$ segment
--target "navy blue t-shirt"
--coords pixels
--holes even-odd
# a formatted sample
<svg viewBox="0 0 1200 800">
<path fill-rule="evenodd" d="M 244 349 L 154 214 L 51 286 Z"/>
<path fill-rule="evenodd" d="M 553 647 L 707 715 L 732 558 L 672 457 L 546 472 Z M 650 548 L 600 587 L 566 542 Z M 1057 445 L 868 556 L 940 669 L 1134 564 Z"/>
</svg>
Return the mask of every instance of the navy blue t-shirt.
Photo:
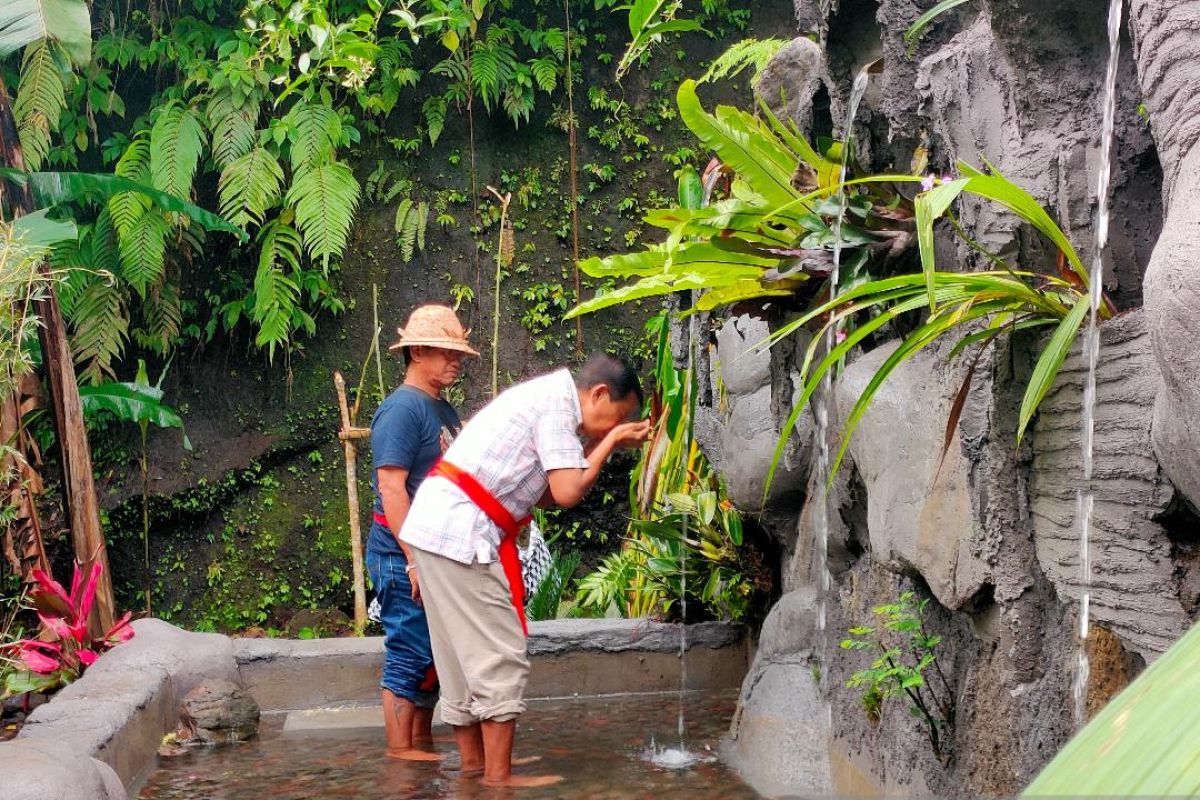
<svg viewBox="0 0 1200 800">
<path fill-rule="evenodd" d="M 396 467 L 408 470 L 406 486 L 410 500 L 425 477 L 461 428 L 459 417 L 451 405 L 444 400 L 432 397 L 413 387 L 401 386 L 390 394 L 376 411 L 371 424 L 371 440 L 373 463 L 371 483 L 374 494 L 374 512 L 382 516 L 383 508 L 375 471 L 382 467 Z M 368 540 L 368 551 L 399 556 L 403 554 L 393 534 L 387 527 L 373 522 Z"/>
</svg>

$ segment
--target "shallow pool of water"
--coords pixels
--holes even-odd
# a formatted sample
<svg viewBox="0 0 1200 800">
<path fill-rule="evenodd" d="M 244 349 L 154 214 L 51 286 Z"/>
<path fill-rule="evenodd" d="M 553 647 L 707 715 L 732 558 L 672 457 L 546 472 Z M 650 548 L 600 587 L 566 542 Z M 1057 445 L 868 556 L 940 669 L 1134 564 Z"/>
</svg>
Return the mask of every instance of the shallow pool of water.
<svg viewBox="0 0 1200 800">
<path fill-rule="evenodd" d="M 264 722 L 260 736 L 251 742 L 215 749 L 194 749 L 181 756 L 160 759 L 159 767 L 139 793 L 138 798 L 204 800 L 298 800 L 302 798 L 390 798 L 409 800 L 510 797 L 537 800 L 545 798 L 640 798 L 694 800 L 702 798 L 758 798 L 715 758 L 736 704 L 736 692 L 697 692 L 686 695 L 685 743 L 690 754 L 700 757 L 684 769 L 654 765 L 649 748 L 678 748 L 678 695 L 648 695 L 533 702 L 518 724 L 517 755 L 540 755 L 542 760 L 517 772 L 562 774 L 566 781 L 549 789 L 510 791 L 486 789 L 475 780 L 459 777 L 456 751 L 450 741 L 438 741 L 434 747 L 448 756 L 438 765 L 399 762 L 384 757 L 382 727 L 284 733 L 281 719 Z M 448 738 L 449 729 L 435 727 L 435 736 Z M 679 766 L 671 754 L 657 762 Z"/>
</svg>

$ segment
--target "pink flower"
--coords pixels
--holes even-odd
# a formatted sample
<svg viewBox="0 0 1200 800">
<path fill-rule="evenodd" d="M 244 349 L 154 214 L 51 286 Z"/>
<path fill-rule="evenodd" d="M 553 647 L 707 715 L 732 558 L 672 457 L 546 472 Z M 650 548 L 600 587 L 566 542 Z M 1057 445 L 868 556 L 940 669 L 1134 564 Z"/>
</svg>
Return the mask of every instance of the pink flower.
<svg viewBox="0 0 1200 800">
<path fill-rule="evenodd" d="M 99 656 L 96 652 L 88 649 L 80 649 L 77 654 L 81 663 L 85 666 L 90 666 L 95 663 Z"/>
<path fill-rule="evenodd" d="M 839 344 L 843 343 L 848 337 L 848 332 L 844 329 L 838 329 L 836 333 L 836 342 Z"/>
<path fill-rule="evenodd" d="M 933 189 L 937 182 L 937 179 L 934 175 L 930 174 L 923 178 L 920 184 L 923 191 L 929 191 Z"/>
</svg>

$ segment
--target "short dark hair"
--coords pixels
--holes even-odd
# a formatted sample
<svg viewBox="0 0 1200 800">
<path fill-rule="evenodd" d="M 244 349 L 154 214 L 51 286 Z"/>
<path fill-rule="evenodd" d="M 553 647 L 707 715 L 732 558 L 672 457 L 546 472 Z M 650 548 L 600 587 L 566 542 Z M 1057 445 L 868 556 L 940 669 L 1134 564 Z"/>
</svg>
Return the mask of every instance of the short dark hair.
<svg viewBox="0 0 1200 800">
<path fill-rule="evenodd" d="M 639 406 L 644 402 L 644 395 L 637 372 L 628 362 L 602 352 L 594 352 L 577 372 L 575 378 L 575 385 L 581 389 L 588 389 L 603 383 L 608 389 L 611 399 L 618 401 L 626 399 L 631 393 L 635 395 Z"/>
<path fill-rule="evenodd" d="M 412 356 L 411 347 L 407 346 L 401 348 L 401 353 L 404 365 L 407 367 L 411 365 L 412 361 Z"/>
</svg>

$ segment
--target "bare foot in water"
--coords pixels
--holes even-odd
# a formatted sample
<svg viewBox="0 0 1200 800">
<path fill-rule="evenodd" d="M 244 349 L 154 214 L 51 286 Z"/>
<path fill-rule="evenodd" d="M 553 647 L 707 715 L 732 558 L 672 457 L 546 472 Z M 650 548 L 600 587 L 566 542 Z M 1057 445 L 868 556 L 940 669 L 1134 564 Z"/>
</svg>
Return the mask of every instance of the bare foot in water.
<svg viewBox="0 0 1200 800">
<path fill-rule="evenodd" d="M 564 778 L 558 775 L 542 775 L 538 776 L 524 775 L 511 775 L 508 779 L 496 781 L 485 778 L 481 781 L 482 785 L 493 787 L 532 788 L 551 786 L 562 782 Z"/>
<path fill-rule="evenodd" d="M 543 756 L 537 755 L 528 755 L 530 756 L 516 757 L 512 758 L 511 763 L 512 766 L 521 766 L 531 764 L 541 760 Z M 464 766 L 459 769 L 461 775 L 468 776 L 475 776 L 484 773 L 484 767 L 480 765 L 478 766 Z"/>
<path fill-rule="evenodd" d="M 437 753 L 411 748 L 412 749 L 395 750 L 391 749 L 387 750 L 386 754 L 388 758 L 407 761 L 424 762 L 433 762 L 440 761 L 445 757 Z"/>
</svg>

